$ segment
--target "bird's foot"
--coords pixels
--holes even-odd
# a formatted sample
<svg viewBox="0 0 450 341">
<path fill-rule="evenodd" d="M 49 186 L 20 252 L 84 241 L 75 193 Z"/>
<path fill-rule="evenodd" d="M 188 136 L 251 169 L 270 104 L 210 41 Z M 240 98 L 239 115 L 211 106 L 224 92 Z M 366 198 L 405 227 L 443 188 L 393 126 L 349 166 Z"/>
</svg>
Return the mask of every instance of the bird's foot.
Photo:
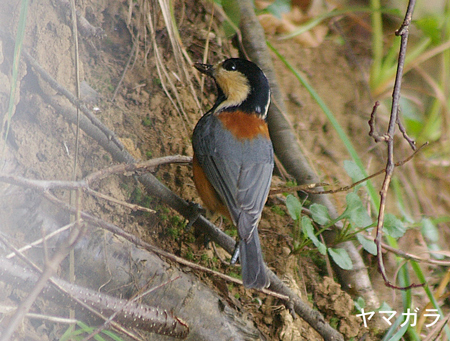
<svg viewBox="0 0 450 341">
<path fill-rule="evenodd" d="M 188 203 L 190 207 L 190 214 L 188 218 L 188 224 L 186 225 L 186 229 L 189 230 L 199 217 L 200 215 L 204 215 L 206 212 L 207 211 L 203 208 L 198 203 L 192 202 L 188 202 Z"/>
<path fill-rule="evenodd" d="M 230 264 L 233 265 L 237 262 L 239 255 L 240 250 L 239 246 L 239 242 L 237 242 L 235 248 L 233 255 L 231 259 Z"/>
</svg>

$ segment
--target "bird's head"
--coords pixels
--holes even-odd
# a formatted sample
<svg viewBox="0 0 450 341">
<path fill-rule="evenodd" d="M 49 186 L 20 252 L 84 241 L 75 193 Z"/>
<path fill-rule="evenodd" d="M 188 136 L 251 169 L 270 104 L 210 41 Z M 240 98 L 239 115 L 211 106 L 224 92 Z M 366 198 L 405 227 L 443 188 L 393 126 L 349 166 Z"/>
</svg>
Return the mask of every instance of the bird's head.
<svg viewBox="0 0 450 341">
<path fill-rule="evenodd" d="M 231 58 L 223 61 L 215 65 L 197 63 L 194 65 L 196 69 L 205 74 L 212 77 L 215 81 L 218 89 L 218 97 L 213 109 L 216 114 L 225 109 L 230 110 L 238 110 L 256 114 L 265 119 L 267 115 L 268 108 L 270 103 L 270 88 L 268 80 L 261 69 L 254 63 L 244 59 L 236 58 Z"/>
</svg>

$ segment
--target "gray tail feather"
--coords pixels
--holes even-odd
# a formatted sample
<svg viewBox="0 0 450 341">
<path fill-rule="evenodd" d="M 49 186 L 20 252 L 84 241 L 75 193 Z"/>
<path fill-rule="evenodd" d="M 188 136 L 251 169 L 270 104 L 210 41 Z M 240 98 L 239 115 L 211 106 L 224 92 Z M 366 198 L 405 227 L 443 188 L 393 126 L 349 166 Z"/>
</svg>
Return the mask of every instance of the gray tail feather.
<svg viewBox="0 0 450 341">
<path fill-rule="evenodd" d="M 270 282 L 266 272 L 261 250 L 258 232 L 256 227 L 249 241 L 241 240 L 239 246 L 240 250 L 239 256 L 242 269 L 242 277 L 245 288 L 256 288 L 261 289 L 269 286 Z"/>
</svg>

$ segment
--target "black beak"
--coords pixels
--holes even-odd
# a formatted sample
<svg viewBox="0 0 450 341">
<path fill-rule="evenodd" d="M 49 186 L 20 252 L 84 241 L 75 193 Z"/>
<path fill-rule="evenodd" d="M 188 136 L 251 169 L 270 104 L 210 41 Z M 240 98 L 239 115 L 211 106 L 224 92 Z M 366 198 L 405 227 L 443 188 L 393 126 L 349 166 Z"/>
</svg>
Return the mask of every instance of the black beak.
<svg viewBox="0 0 450 341">
<path fill-rule="evenodd" d="M 208 64 L 196 63 L 195 62 L 194 66 L 196 69 L 202 73 L 211 77 L 213 77 L 214 69 L 213 65 Z"/>
</svg>

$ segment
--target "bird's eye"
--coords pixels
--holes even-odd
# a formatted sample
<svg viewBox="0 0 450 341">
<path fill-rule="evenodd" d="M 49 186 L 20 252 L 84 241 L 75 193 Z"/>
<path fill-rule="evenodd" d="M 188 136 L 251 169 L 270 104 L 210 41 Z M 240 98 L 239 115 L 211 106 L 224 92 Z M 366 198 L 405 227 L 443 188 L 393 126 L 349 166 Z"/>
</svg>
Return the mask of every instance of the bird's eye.
<svg viewBox="0 0 450 341">
<path fill-rule="evenodd" d="M 235 62 L 231 60 L 228 60 L 224 62 L 223 67 L 225 69 L 229 71 L 233 71 L 236 70 L 236 66 Z"/>
</svg>

